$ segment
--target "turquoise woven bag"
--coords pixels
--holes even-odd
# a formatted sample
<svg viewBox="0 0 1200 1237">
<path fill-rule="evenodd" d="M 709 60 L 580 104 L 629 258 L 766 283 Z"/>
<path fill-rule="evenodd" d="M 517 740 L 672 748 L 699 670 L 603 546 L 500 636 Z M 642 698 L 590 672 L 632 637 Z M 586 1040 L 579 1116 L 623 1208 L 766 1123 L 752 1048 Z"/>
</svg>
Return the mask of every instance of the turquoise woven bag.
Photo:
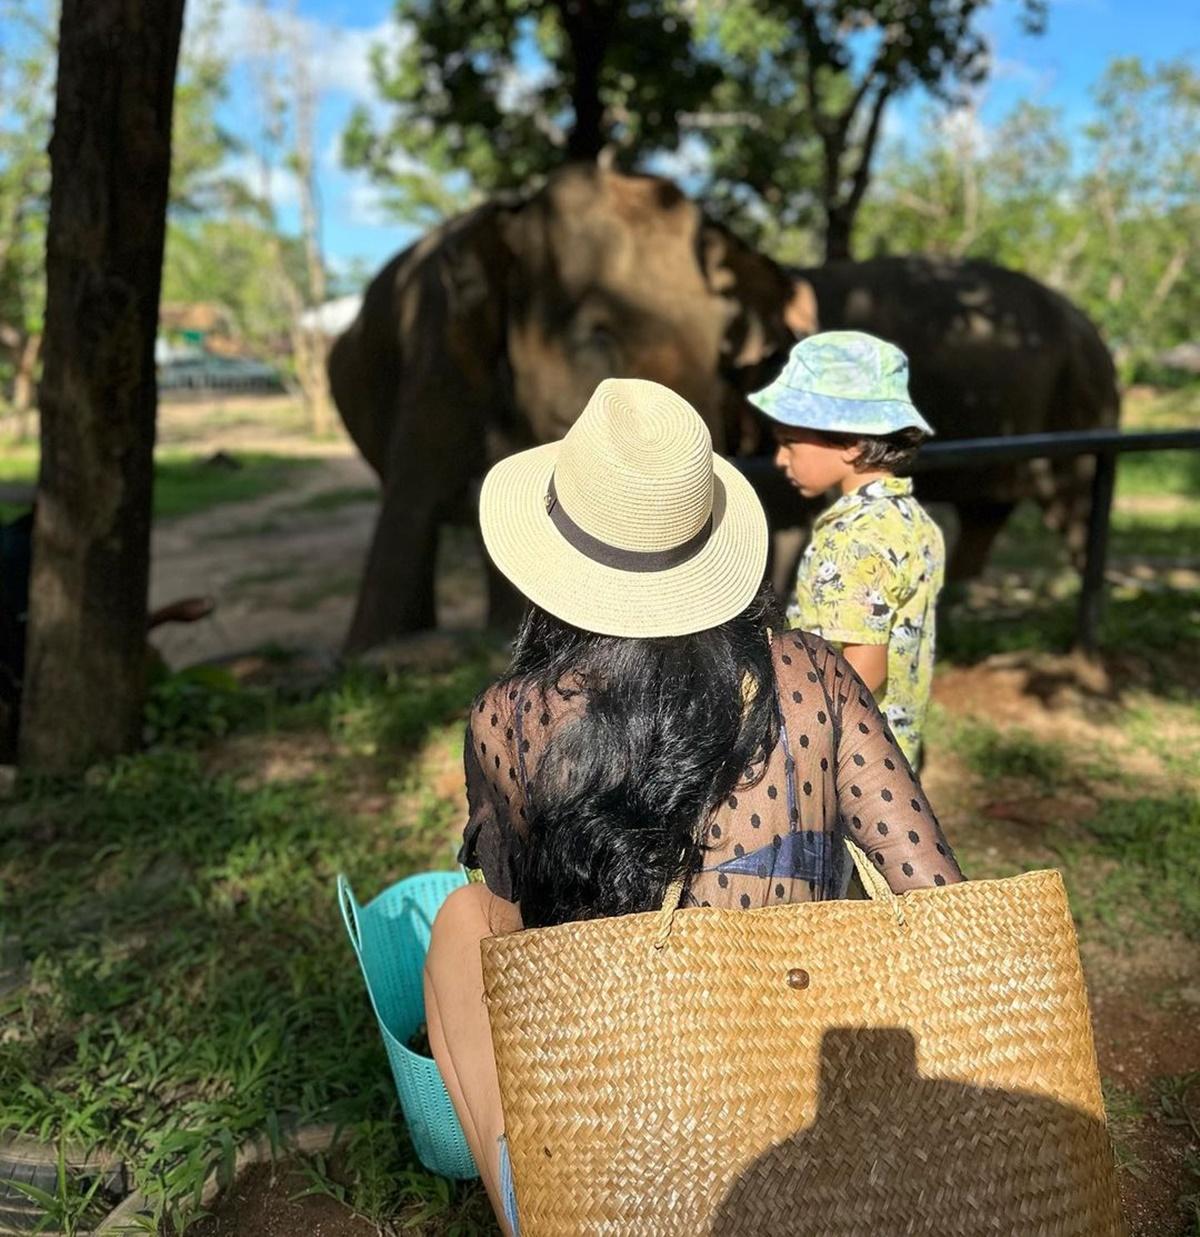
<svg viewBox="0 0 1200 1237">
<path fill-rule="evenodd" d="M 407 1048 L 407 1042 L 424 1021 L 423 969 L 434 917 L 448 894 L 467 881 L 461 871 L 420 873 L 390 886 L 364 907 L 357 903 L 348 881 L 340 874 L 337 879 L 338 902 L 381 1030 L 402 1109 L 418 1158 L 428 1170 L 450 1178 L 473 1178 L 479 1176 L 464 1135 L 435 1062 Z"/>
</svg>

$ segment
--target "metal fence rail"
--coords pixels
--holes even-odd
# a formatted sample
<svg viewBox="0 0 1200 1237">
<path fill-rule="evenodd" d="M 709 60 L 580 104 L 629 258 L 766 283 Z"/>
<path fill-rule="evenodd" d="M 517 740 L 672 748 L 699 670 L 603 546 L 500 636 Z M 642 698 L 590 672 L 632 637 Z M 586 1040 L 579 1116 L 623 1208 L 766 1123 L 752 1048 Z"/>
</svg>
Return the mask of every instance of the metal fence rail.
<svg viewBox="0 0 1200 1237">
<path fill-rule="evenodd" d="M 1085 650 L 1095 650 L 1104 599 L 1104 585 L 1117 459 L 1123 453 L 1185 449 L 1200 450 L 1200 429 L 1187 429 L 1123 432 L 1117 429 L 1093 430 L 992 437 L 931 442 L 922 447 L 913 468 L 917 472 L 954 468 L 969 469 L 1047 459 L 1094 456 L 1096 463 L 1092 486 L 1085 555 L 1078 611 L 1077 641 Z M 768 456 L 733 461 L 751 480 L 760 477 L 771 464 Z"/>
</svg>

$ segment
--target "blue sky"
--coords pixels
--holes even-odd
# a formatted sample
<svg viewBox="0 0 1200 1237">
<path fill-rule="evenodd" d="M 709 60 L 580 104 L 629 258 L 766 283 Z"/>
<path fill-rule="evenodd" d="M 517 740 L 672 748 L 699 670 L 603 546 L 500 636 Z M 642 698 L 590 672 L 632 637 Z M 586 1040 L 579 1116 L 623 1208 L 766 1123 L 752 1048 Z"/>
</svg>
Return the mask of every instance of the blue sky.
<svg viewBox="0 0 1200 1237">
<path fill-rule="evenodd" d="M 1022 98 L 1063 107 L 1073 120 L 1088 114 L 1088 87 L 1115 55 L 1138 55 L 1152 61 L 1184 54 L 1200 60 L 1200 2 L 1187 0 L 1051 0 L 1046 35 L 1032 38 L 1021 31 L 1015 0 L 1001 0 L 985 19 L 993 48 L 994 74 L 979 104 L 984 120 L 994 121 Z M 343 269 L 356 260 L 374 269 L 413 238 L 412 229 L 383 217 L 374 191 L 362 175 L 346 173 L 338 164 L 338 137 L 355 102 L 373 102 L 366 55 L 371 43 L 398 30 L 392 0 L 300 0 L 298 15 L 317 53 L 313 60 L 322 96 L 318 119 L 319 184 L 324 210 L 324 247 L 333 265 Z M 246 34 L 252 6 L 248 0 L 226 0 L 221 44 L 233 62 L 232 91 L 222 119 L 232 131 L 251 141 L 254 135 L 251 78 L 254 40 Z M 897 134 L 916 124 L 925 104 L 917 97 L 900 104 L 891 119 L 890 131 Z M 284 180 L 276 177 L 280 217 L 285 226 L 295 225 L 294 194 Z"/>
</svg>

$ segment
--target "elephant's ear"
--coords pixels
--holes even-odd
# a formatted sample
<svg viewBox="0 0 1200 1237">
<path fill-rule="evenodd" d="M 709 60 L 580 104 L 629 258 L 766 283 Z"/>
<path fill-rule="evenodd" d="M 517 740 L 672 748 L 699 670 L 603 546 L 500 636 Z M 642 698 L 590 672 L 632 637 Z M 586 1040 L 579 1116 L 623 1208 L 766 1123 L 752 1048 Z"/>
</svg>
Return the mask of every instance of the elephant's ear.
<svg viewBox="0 0 1200 1237">
<path fill-rule="evenodd" d="M 722 346 L 722 368 L 741 389 L 749 390 L 757 382 L 763 366 L 782 359 L 794 338 L 785 321 L 785 311 L 794 293 L 792 280 L 779 266 L 740 241 L 721 225 L 705 220 L 701 226 L 699 238 L 699 258 L 709 289 L 725 301 L 726 323 Z"/>
</svg>

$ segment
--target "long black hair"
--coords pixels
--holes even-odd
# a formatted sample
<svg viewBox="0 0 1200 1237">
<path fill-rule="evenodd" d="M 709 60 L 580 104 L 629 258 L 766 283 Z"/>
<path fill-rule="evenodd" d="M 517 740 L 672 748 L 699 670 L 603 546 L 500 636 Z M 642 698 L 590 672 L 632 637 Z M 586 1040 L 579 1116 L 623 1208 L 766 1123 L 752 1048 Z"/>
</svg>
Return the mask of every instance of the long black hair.
<svg viewBox="0 0 1200 1237">
<path fill-rule="evenodd" d="M 741 784 L 762 775 L 762 760 L 774 746 L 780 729 L 768 629 L 779 626 L 777 601 L 766 585 L 740 614 L 717 627 L 680 637 L 626 638 L 599 635 L 570 626 L 534 605 L 529 608 L 517 639 L 509 677 L 548 694 L 566 682 L 585 692 L 586 706 L 581 715 L 558 726 L 534 771 L 527 789 L 527 840 L 523 852 L 520 902 L 525 925 L 537 926 L 658 908 L 670 881 L 695 874 L 701 864 L 703 829 L 714 809 Z"/>
</svg>

